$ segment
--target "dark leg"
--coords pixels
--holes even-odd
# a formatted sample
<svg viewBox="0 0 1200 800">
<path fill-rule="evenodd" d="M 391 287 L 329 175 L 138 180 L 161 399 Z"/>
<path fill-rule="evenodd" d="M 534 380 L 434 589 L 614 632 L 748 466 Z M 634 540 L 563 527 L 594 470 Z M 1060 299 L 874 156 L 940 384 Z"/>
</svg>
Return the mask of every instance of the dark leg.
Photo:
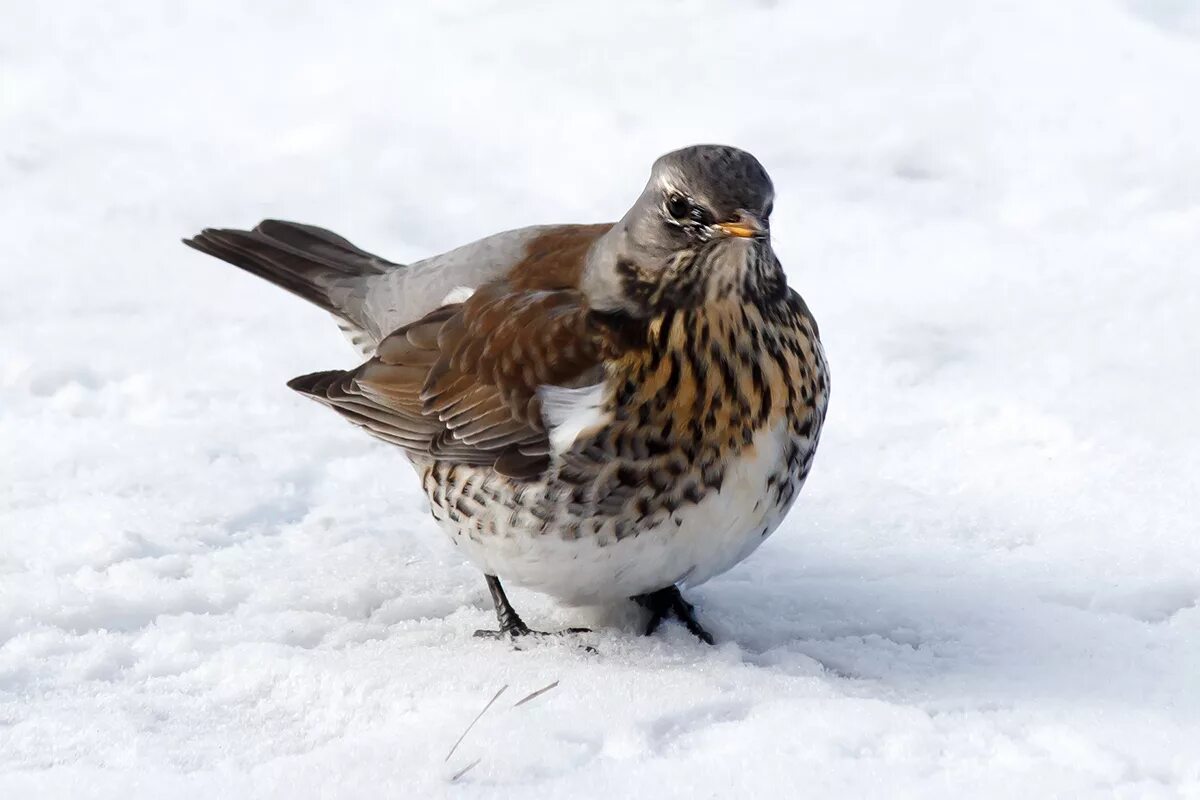
<svg viewBox="0 0 1200 800">
<path fill-rule="evenodd" d="M 552 635 L 541 631 L 531 630 L 523 621 L 510 603 L 503 589 L 499 579 L 493 575 L 484 575 L 493 601 L 497 616 L 499 626 L 499 630 L 476 630 L 475 637 L 495 638 L 516 637 L 530 635 Z M 585 628 L 569 628 L 561 633 L 578 633 L 591 632 Z"/>
<path fill-rule="evenodd" d="M 670 615 L 671 607 L 670 595 L 672 591 L 677 591 L 675 587 L 633 597 L 634 601 L 650 612 L 650 617 L 643 635 L 649 636 L 654 634 L 665 619 Z"/>
<path fill-rule="evenodd" d="M 476 630 L 475 637 L 495 637 L 528 635 L 531 631 L 511 605 L 498 578 L 492 575 L 486 575 L 485 577 L 498 619 L 499 627 L 498 631 L 484 630 Z"/>
<path fill-rule="evenodd" d="M 714 638 L 695 618 L 694 607 L 684 599 L 675 585 L 670 587 L 632 598 L 637 603 L 650 611 L 651 616 L 645 631 L 646 636 L 652 635 L 667 617 L 673 616 L 685 625 L 687 629 L 700 640 L 710 645 L 714 644 Z"/>
</svg>

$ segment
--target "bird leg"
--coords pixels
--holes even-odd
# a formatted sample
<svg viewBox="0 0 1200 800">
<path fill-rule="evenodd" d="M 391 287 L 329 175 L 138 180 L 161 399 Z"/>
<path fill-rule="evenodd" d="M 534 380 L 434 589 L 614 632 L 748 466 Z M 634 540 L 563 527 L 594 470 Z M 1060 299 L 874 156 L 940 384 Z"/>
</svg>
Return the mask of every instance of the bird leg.
<svg viewBox="0 0 1200 800">
<path fill-rule="evenodd" d="M 484 575 L 497 615 L 499 630 L 476 630 L 474 636 L 484 638 L 500 638 L 517 637 L 531 635 L 540 636 L 557 635 L 546 632 L 530 629 L 524 622 L 510 603 L 498 578 L 493 575 Z M 586 628 L 570 628 L 558 633 L 563 634 L 584 633 L 591 632 Z"/>
<path fill-rule="evenodd" d="M 516 636 L 529 635 L 531 631 L 511 605 L 498 578 L 492 574 L 485 577 L 498 619 L 499 630 L 477 630 L 474 635 L 478 637 L 500 638 L 506 636 Z"/>
<path fill-rule="evenodd" d="M 650 593 L 636 596 L 631 599 L 650 611 L 651 616 L 644 635 L 651 636 L 668 616 L 674 616 L 697 638 L 710 645 L 714 644 L 714 638 L 696 619 L 693 606 L 684 599 L 675 585 Z"/>
</svg>

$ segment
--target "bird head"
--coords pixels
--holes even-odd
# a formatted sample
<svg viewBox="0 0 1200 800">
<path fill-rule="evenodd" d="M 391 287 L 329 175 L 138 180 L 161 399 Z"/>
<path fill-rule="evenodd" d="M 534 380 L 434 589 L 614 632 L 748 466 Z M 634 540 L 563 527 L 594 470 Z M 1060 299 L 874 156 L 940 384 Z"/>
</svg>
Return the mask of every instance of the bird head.
<svg viewBox="0 0 1200 800">
<path fill-rule="evenodd" d="M 655 161 L 647 185 L 630 210 L 597 243 L 587 260 L 582 287 L 593 309 L 645 317 L 663 306 L 692 307 L 723 295 L 755 291 L 761 272 L 779 269 L 770 245 L 769 222 L 774 196 L 772 181 L 756 158 L 743 150 L 723 145 L 697 145 L 670 152 Z"/>
</svg>

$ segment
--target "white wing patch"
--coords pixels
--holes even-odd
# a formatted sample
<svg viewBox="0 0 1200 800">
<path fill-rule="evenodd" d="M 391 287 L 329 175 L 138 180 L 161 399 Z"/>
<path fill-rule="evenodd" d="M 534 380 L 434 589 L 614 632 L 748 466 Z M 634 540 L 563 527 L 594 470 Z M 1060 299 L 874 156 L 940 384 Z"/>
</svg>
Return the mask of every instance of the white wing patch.
<svg viewBox="0 0 1200 800">
<path fill-rule="evenodd" d="M 442 300 L 441 304 L 442 306 L 466 302 L 474 293 L 475 289 L 471 287 L 459 285 L 453 288 Z"/>
<path fill-rule="evenodd" d="M 538 392 L 542 405 L 542 416 L 548 430 L 551 446 L 555 454 L 560 454 L 570 449 L 580 435 L 610 422 L 611 414 L 603 411 L 606 398 L 606 384 L 602 383 L 576 388 L 569 388 L 547 385 L 539 387 Z"/>
</svg>

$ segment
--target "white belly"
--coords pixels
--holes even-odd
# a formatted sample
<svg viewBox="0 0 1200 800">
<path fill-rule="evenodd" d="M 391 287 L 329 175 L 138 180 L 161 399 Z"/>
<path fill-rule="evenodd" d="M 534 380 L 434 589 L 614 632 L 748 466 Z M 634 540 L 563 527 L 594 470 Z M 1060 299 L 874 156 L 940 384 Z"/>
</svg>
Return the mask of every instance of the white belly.
<svg viewBox="0 0 1200 800">
<path fill-rule="evenodd" d="M 748 556 L 778 525 L 788 508 L 775 502 L 776 493 L 767 486 L 771 475 L 799 484 L 800 475 L 780 476 L 790 435 L 782 422 L 772 428 L 760 430 L 739 461 L 727 469 L 720 491 L 711 492 L 696 504 L 683 506 L 663 522 L 622 539 L 589 535 L 572 540 L 544 532 L 506 530 L 499 535 L 473 539 L 451 524 L 445 527 L 462 552 L 484 571 L 530 589 L 541 591 L 571 604 L 592 604 L 630 597 L 678 584 L 694 587 L 727 570 Z M 784 495 L 793 498 L 800 487 Z"/>
</svg>

